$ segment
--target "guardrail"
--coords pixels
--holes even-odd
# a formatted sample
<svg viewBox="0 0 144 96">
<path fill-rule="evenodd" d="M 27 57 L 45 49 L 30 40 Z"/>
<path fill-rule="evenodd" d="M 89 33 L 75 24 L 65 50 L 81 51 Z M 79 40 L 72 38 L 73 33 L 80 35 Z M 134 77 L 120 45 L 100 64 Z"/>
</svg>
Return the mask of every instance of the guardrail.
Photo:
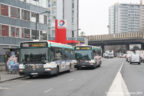
<svg viewBox="0 0 144 96">
<path fill-rule="evenodd" d="M 142 32 L 134 32 L 132 33 L 122 33 L 114 34 L 102 35 L 88 36 L 87 37 L 89 41 L 96 41 L 109 40 L 115 40 L 128 39 L 139 39 L 144 37 L 144 33 Z"/>
</svg>

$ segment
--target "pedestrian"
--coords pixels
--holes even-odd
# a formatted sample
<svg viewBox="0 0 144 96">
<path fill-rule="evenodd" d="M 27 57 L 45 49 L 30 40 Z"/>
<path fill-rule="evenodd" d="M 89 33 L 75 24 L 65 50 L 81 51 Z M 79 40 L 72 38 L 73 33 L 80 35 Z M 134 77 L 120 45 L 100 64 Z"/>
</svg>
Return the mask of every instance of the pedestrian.
<svg viewBox="0 0 144 96">
<path fill-rule="evenodd" d="M 8 60 L 7 64 L 9 71 L 9 73 L 17 73 L 18 71 L 18 67 L 19 65 L 17 61 L 17 57 L 14 55 L 12 55 Z"/>
<path fill-rule="evenodd" d="M 8 72 L 8 68 L 7 63 L 9 56 L 9 51 L 7 51 L 4 56 L 5 67 L 7 72 Z"/>
</svg>

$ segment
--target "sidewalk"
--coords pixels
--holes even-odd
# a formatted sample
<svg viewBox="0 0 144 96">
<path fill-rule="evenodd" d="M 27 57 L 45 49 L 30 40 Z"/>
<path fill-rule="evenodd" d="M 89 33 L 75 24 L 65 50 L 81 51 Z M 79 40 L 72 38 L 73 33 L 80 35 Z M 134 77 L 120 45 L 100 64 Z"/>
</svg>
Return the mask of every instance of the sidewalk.
<svg viewBox="0 0 144 96">
<path fill-rule="evenodd" d="M 23 77 L 18 74 L 8 74 L 8 73 L 4 71 L 0 71 L 0 83 L 6 81 L 17 79 Z"/>
</svg>

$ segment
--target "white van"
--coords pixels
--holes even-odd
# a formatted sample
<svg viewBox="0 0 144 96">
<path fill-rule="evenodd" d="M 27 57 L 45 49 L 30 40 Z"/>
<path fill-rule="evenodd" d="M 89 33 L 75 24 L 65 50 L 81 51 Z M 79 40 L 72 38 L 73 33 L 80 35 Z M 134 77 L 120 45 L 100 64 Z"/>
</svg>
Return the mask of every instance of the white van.
<svg viewBox="0 0 144 96">
<path fill-rule="evenodd" d="M 141 64 L 139 63 L 141 63 L 141 59 L 139 54 L 133 53 L 132 55 L 131 53 L 130 60 L 130 64 L 135 63 Z"/>
</svg>

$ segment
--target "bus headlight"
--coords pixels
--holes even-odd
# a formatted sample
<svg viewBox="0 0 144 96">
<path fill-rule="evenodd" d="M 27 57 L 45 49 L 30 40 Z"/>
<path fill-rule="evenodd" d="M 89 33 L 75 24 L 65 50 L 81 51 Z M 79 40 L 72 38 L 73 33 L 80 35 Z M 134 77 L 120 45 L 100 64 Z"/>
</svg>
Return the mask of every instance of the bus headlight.
<svg viewBox="0 0 144 96">
<path fill-rule="evenodd" d="M 50 70 L 52 69 L 49 68 L 45 69 L 45 71 L 52 71 Z"/>
<path fill-rule="evenodd" d="M 96 61 L 92 60 L 88 62 L 91 64 L 92 66 L 95 62 Z"/>
<path fill-rule="evenodd" d="M 19 69 L 22 69 L 20 70 L 25 69 L 25 65 L 24 64 L 20 64 L 19 67 Z"/>
<path fill-rule="evenodd" d="M 50 63 L 47 63 L 43 65 L 44 70 L 45 69 L 49 69 L 50 67 L 50 69 L 58 67 L 56 66 L 58 65 L 53 62 Z"/>
<path fill-rule="evenodd" d="M 43 67 L 46 69 L 51 67 L 50 64 L 46 63 L 48 64 L 44 64 Z"/>
<path fill-rule="evenodd" d="M 47 63 L 48 64 L 44 64 L 43 66 L 46 72 L 47 71 L 51 71 L 51 65 Z"/>
</svg>

